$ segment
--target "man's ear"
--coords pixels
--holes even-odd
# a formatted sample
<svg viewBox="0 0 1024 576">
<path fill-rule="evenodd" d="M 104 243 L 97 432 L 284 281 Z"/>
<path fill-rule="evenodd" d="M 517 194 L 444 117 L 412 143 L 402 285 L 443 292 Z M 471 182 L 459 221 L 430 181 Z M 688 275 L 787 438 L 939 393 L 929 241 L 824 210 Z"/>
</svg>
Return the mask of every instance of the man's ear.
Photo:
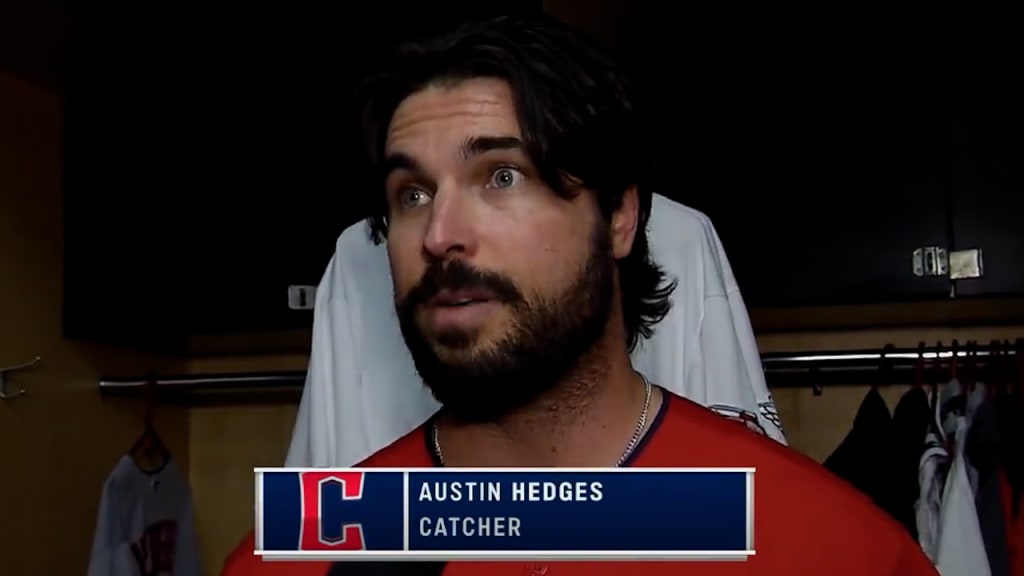
<svg viewBox="0 0 1024 576">
<path fill-rule="evenodd" d="M 614 258 L 619 259 L 626 257 L 631 251 L 636 234 L 639 220 L 639 205 L 638 192 L 636 186 L 630 186 L 625 192 L 618 208 L 612 213 L 610 226 L 611 244 Z"/>
</svg>

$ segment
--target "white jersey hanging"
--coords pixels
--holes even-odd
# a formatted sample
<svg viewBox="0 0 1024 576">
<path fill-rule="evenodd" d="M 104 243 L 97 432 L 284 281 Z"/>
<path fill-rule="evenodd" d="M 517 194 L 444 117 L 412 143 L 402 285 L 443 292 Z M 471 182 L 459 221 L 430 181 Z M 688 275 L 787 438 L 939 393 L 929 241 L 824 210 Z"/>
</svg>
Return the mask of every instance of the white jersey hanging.
<svg viewBox="0 0 1024 576">
<path fill-rule="evenodd" d="M 191 492 L 187 482 L 171 459 L 159 471 L 152 473 L 143 472 L 129 456 L 123 456 L 104 485 L 97 519 L 87 576 L 201 576 L 201 565 L 194 526 Z"/>
</svg>

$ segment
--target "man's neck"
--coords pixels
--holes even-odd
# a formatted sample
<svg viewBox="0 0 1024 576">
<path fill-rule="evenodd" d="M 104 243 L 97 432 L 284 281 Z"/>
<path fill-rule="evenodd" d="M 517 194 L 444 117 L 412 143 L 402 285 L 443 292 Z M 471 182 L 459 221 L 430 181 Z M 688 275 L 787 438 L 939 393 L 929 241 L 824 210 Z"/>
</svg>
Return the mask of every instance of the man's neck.
<svg viewBox="0 0 1024 576">
<path fill-rule="evenodd" d="M 628 353 L 616 354 L 600 344 L 583 358 L 577 368 L 550 392 L 531 404 L 493 423 L 473 424 L 456 423 L 442 418 L 439 423 L 439 443 L 442 448 L 446 467 L 600 467 L 614 465 L 621 457 L 635 432 L 644 403 L 644 385 L 642 377 L 631 368 Z M 654 414 L 660 399 L 660 395 L 651 402 L 649 413 Z"/>
</svg>

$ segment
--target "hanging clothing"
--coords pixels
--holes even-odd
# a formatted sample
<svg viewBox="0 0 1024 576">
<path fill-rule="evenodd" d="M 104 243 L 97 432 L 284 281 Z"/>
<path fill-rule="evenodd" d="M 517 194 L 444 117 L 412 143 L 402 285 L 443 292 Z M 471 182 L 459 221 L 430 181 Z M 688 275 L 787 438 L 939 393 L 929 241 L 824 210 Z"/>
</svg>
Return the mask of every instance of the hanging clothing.
<svg viewBox="0 0 1024 576">
<path fill-rule="evenodd" d="M 312 348 L 306 383 L 286 462 L 293 467 L 341 467 L 354 465 L 417 427 L 440 407 L 420 380 L 402 338 L 395 315 L 386 247 L 369 241 L 365 221 L 344 230 L 316 294 Z M 634 369 L 676 393 L 746 425 L 784 444 L 785 438 L 775 405 L 766 385 L 758 349 L 743 300 L 717 232 L 706 215 L 656 194 L 653 199 L 649 231 L 652 258 L 678 283 L 670 313 L 656 326 L 654 336 L 639 345 L 633 354 Z"/>
<path fill-rule="evenodd" d="M 921 497 L 917 505 L 919 541 L 926 553 L 933 561 L 942 576 L 992 576 L 968 472 L 966 446 L 972 408 L 968 397 L 962 394 L 960 382 L 953 379 L 939 390 L 934 403 L 935 432 L 929 434 L 921 465 Z"/>
<path fill-rule="evenodd" d="M 1014 519 L 1022 515 L 1021 497 L 1024 492 L 1024 427 L 1020 423 L 1024 418 L 1024 392 L 1015 389 L 1009 393 L 1000 395 L 994 406 L 997 433 L 999 440 L 999 464 L 1008 487 L 1004 494 L 1004 506 L 1008 507 Z"/>
<path fill-rule="evenodd" d="M 967 464 L 965 452 L 968 424 L 966 416 L 958 416 L 955 429 L 954 443 L 955 449 L 943 492 L 940 519 L 937 567 L 942 576 L 992 576 L 972 492 L 967 473 Z"/>
<path fill-rule="evenodd" d="M 1006 529 L 1007 557 L 1010 576 L 1024 576 L 1024 515 L 1019 514 L 1013 507 L 1014 489 L 1006 473 L 1001 469 L 997 472 L 1001 499 L 1003 506 L 1003 516 Z"/>
<path fill-rule="evenodd" d="M 999 467 L 998 473 L 1006 534 L 1009 570 L 1011 576 L 1024 576 L 1024 515 L 1021 504 L 1021 495 L 1024 488 L 1024 427 L 1020 423 L 1024 415 L 1024 397 L 1019 389 L 1014 389 L 1007 393 L 998 395 L 993 402 L 996 432 L 999 441 L 997 447 Z"/>
<path fill-rule="evenodd" d="M 893 421 L 885 401 L 876 389 L 872 389 L 864 398 L 856 415 L 852 429 L 824 464 L 826 468 L 847 481 L 871 498 L 875 504 L 896 517 L 894 484 L 892 480 L 893 460 L 892 444 L 893 438 Z"/>
<path fill-rule="evenodd" d="M 966 394 L 964 414 L 966 418 L 968 429 L 968 437 L 978 410 L 985 400 L 987 396 L 987 390 L 983 383 L 976 383 L 967 391 L 962 393 Z M 977 469 L 968 457 L 966 464 L 969 482 L 972 491 L 977 498 L 979 483 L 979 473 Z"/>
<path fill-rule="evenodd" d="M 126 455 L 121 458 L 106 482 L 101 497 L 87 576 L 201 576 L 201 566 L 194 524 L 191 494 L 188 484 L 172 460 L 168 460 L 160 471 L 151 474 L 140 470 L 132 458 Z"/>
<path fill-rule="evenodd" d="M 938 389 L 931 400 L 930 417 L 930 430 L 926 438 L 918 470 L 920 495 L 915 505 L 915 511 L 918 540 L 922 548 L 933 563 L 937 563 L 940 539 L 942 498 L 950 463 L 950 456 L 947 449 L 946 436 L 943 431 L 943 415 L 949 411 L 959 392 L 959 383 L 955 379 Z"/>
<path fill-rule="evenodd" d="M 1010 565 L 1007 536 L 1008 528 L 1004 513 L 1004 505 L 999 472 L 998 447 L 999 440 L 996 429 L 994 402 L 991 395 L 987 395 L 974 412 L 967 436 L 966 454 L 968 462 L 976 471 L 975 502 L 981 531 L 992 576 L 1010 576 Z"/>
<path fill-rule="evenodd" d="M 923 388 L 914 387 L 903 395 L 893 412 L 893 427 L 892 445 L 893 455 L 891 476 L 892 480 L 893 506 L 892 514 L 908 531 L 915 540 L 918 538 L 915 504 L 920 496 L 920 488 L 918 470 L 932 416 L 927 393 Z"/>
<path fill-rule="evenodd" d="M 920 497 L 915 504 L 915 513 L 919 544 L 932 562 L 937 564 L 938 556 L 939 537 L 941 528 L 941 514 L 942 496 L 948 469 L 949 456 L 943 439 L 936 433 L 929 433 L 926 438 L 925 447 L 922 453 L 919 474 Z"/>
</svg>

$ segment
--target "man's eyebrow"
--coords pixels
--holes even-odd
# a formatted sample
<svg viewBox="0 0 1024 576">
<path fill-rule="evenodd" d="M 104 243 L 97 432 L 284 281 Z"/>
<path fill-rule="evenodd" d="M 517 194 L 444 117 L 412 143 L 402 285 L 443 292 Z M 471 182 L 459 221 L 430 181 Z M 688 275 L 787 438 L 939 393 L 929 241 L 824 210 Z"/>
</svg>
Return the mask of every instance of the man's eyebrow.
<svg viewBox="0 0 1024 576">
<path fill-rule="evenodd" d="M 482 136 L 467 138 L 460 148 L 460 154 L 465 161 L 485 153 L 498 150 L 525 150 L 525 145 L 520 138 L 506 136 Z M 395 171 L 404 170 L 412 172 L 422 172 L 420 164 L 412 157 L 404 153 L 396 152 L 387 155 L 383 164 L 382 176 L 385 180 Z"/>
<path fill-rule="evenodd" d="M 402 153 L 394 153 L 386 156 L 384 161 L 382 174 L 385 181 L 394 172 L 400 170 L 407 170 L 413 172 L 420 172 L 420 165 L 411 157 Z"/>
<path fill-rule="evenodd" d="M 464 159 L 468 160 L 487 152 L 498 150 L 517 150 L 521 151 L 525 150 L 525 146 L 522 140 L 516 137 L 502 136 L 483 136 L 468 138 L 461 147 L 461 153 Z"/>
</svg>

